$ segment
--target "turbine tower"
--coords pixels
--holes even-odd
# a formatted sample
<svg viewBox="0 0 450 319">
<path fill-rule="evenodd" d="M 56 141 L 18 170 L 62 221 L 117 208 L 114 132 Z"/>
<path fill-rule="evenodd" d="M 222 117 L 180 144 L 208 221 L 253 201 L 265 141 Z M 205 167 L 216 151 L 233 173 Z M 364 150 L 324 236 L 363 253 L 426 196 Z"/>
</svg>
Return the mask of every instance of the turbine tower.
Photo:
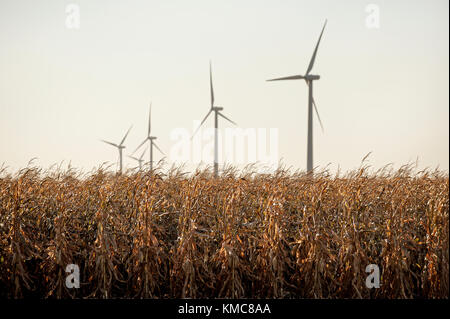
<svg viewBox="0 0 450 319">
<path fill-rule="evenodd" d="M 114 143 L 103 140 L 100 141 L 104 141 L 102 142 L 109 144 L 118 148 L 119 154 L 119 160 L 120 166 L 119 171 L 121 175 L 122 171 L 122 151 L 125 147 L 123 144 L 126 138 L 132 127 L 131 125 L 130 127 L 123 138 L 119 145 L 118 145 Z"/>
<path fill-rule="evenodd" d="M 320 35 L 311 59 L 305 75 L 297 75 L 267 80 L 268 81 L 291 80 L 295 80 L 304 79 L 309 88 L 308 109 L 308 126 L 307 149 L 307 172 L 312 174 L 313 168 L 313 127 L 312 129 L 313 121 L 313 116 L 312 111 L 313 105 L 321 127 L 323 132 L 323 127 L 313 96 L 313 81 L 320 79 L 320 76 L 311 74 L 310 73 L 313 67 L 319 45 L 323 33 L 327 23 L 326 19 Z"/>
<path fill-rule="evenodd" d="M 142 163 L 144 162 L 143 157 L 144 156 L 146 151 L 147 151 L 148 147 L 147 146 L 139 158 L 137 158 L 133 156 L 128 156 L 131 158 L 137 161 L 139 165 L 139 171 L 141 171 L 142 167 Z"/>
<path fill-rule="evenodd" d="M 164 153 L 157 145 L 157 144 L 153 141 L 157 139 L 157 137 L 151 136 L 151 108 L 152 104 L 150 103 L 149 113 L 148 128 L 147 136 L 144 140 L 136 149 L 133 153 L 134 154 L 141 146 L 145 144 L 145 142 L 149 141 L 150 157 L 150 169 L 152 172 L 153 168 L 153 146 L 155 146 L 164 156 L 165 154 Z"/>
<path fill-rule="evenodd" d="M 218 115 L 235 125 L 238 125 L 220 112 L 225 108 L 218 106 L 214 106 L 214 94 L 212 76 L 212 72 L 211 61 L 210 64 L 210 86 L 211 102 L 211 106 L 209 111 L 203 119 L 199 126 L 194 133 L 191 138 L 192 139 L 206 120 L 210 114 L 214 111 L 214 117 L 215 115 L 214 121 L 215 125 L 214 140 L 214 176 L 218 178 Z"/>
</svg>

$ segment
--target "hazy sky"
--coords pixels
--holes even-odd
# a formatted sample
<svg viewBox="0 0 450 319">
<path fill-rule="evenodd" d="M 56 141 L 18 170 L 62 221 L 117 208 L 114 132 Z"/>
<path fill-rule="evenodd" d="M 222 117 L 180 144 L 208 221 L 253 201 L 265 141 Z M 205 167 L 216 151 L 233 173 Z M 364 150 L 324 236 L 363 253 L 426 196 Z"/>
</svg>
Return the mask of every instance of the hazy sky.
<svg viewBox="0 0 450 319">
<path fill-rule="evenodd" d="M 98 141 L 104 139 L 119 143 L 129 126 L 134 125 L 125 143 L 127 156 L 145 138 L 149 101 L 153 102 L 153 120 L 152 133 L 158 137 L 157 143 L 169 156 L 176 142 L 170 137 L 178 127 L 193 132 L 194 120 L 200 121 L 209 109 L 209 60 L 212 59 L 216 103 L 225 107 L 224 113 L 244 128 L 278 128 L 278 156 L 285 164 L 301 169 L 306 169 L 307 103 L 307 87 L 303 81 L 265 82 L 271 78 L 305 73 L 324 20 L 328 19 L 313 71 L 322 78 L 314 83 L 314 94 L 325 129 L 324 134 L 314 116 L 314 165 L 340 167 L 345 170 L 357 167 L 368 152 L 373 151 L 368 162 L 377 168 L 393 162 L 396 167 L 419 159 L 419 166 L 449 168 L 449 21 L 447 0 L 420 1 L 402 0 L 377 1 L 345 0 L 302 1 L 298 0 L 147 1 L 80 0 L 76 1 L 32 0 L 0 0 L 0 161 L 14 170 L 26 166 L 31 158 L 38 157 L 36 164 L 47 167 L 54 163 L 71 161 L 73 166 L 88 170 L 105 161 L 117 161 L 117 149 Z M 79 29 L 67 28 L 68 4 L 78 4 L 80 20 Z M 369 28 L 365 19 L 374 12 L 365 12 L 371 2 L 379 7 L 379 28 Z M 127 157 L 124 164 L 131 168 L 135 163 Z M 212 116 L 205 124 L 205 129 L 214 125 Z M 221 128 L 232 126 L 220 121 Z M 155 152 L 155 161 L 161 156 Z"/>
</svg>

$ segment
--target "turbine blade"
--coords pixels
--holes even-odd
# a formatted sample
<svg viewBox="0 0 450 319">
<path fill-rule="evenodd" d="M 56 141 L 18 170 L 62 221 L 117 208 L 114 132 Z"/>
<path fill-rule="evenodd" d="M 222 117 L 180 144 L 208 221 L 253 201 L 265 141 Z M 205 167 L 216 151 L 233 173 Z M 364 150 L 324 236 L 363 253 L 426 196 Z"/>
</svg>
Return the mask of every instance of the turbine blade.
<svg viewBox="0 0 450 319">
<path fill-rule="evenodd" d="M 157 147 L 155 148 L 157 149 L 165 156 L 167 155 L 159 148 L 155 142 L 153 142 L 153 146 Z"/>
<path fill-rule="evenodd" d="M 213 108 L 214 104 L 214 93 L 213 86 L 212 75 L 212 71 L 211 60 L 210 63 L 210 86 L 211 102 L 211 108 Z"/>
<path fill-rule="evenodd" d="M 317 116 L 322 130 L 322 134 L 324 131 L 324 130 L 320 116 L 317 108 L 316 105 L 314 98 L 312 96 L 312 102 Z"/>
<path fill-rule="evenodd" d="M 148 139 L 147 137 L 133 152 L 132 154 L 133 154 L 143 145 L 145 144 L 143 143 L 146 143 Z"/>
<path fill-rule="evenodd" d="M 200 128 L 204 123 L 210 114 L 211 114 L 212 110 L 213 109 L 211 109 L 204 118 L 194 133 L 191 138 L 192 139 L 198 131 Z"/>
<path fill-rule="evenodd" d="M 222 117 L 227 120 L 233 124 L 237 126 L 237 124 L 235 122 L 228 118 L 220 112 L 218 112 L 218 115 Z"/>
<path fill-rule="evenodd" d="M 316 56 L 320 41 L 326 25 L 327 24 L 327 20 L 326 19 L 323 27 L 319 38 L 315 48 L 314 52 L 310 61 L 310 63 L 307 70 L 306 75 L 308 75 L 311 70 L 312 70 Z"/>
<path fill-rule="evenodd" d="M 132 127 L 131 125 L 124 137 L 119 145 L 121 146 L 124 142 L 126 138 Z"/>
<path fill-rule="evenodd" d="M 304 79 L 304 76 L 300 75 L 296 75 L 294 76 L 290 76 L 286 77 L 278 78 L 267 80 L 268 81 L 272 81 L 287 80 L 291 80 Z"/>
<path fill-rule="evenodd" d="M 109 144 L 116 147 L 119 147 L 117 144 L 103 140 L 100 141 L 104 141 L 102 142 Z"/>
<path fill-rule="evenodd" d="M 150 103 L 149 113 L 148 128 L 148 136 L 150 136 L 151 128 L 151 109 L 152 103 Z"/>
<path fill-rule="evenodd" d="M 322 132 L 324 132 L 324 128 L 322 124 L 322 122 L 317 108 L 313 95 L 312 97 L 312 103 L 313 105 L 317 116 L 322 130 Z M 309 82 L 305 80 L 305 81 L 309 88 Z"/>
<path fill-rule="evenodd" d="M 147 146 L 144 151 L 140 157 L 140 159 L 141 161 L 143 157 L 148 148 L 148 146 Z"/>
<path fill-rule="evenodd" d="M 137 161 L 139 161 L 139 159 L 135 157 L 131 156 L 127 156 Z"/>
</svg>

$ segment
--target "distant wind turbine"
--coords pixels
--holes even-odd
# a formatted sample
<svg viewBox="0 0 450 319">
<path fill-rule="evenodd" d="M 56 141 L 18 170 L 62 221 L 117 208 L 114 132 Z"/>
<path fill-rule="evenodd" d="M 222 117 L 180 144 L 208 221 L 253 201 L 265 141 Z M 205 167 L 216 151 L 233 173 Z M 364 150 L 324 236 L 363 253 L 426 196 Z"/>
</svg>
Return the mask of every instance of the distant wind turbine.
<svg viewBox="0 0 450 319">
<path fill-rule="evenodd" d="M 157 139 L 157 137 L 151 136 L 151 108 L 152 104 L 150 103 L 149 113 L 148 128 L 147 136 L 144 140 L 136 149 L 133 153 L 134 154 L 141 146 L 145 144 L 145 142 L 149 141 L 150 157 L 150 169 L 152 172 L 153 168 L 153 146 L 155 146 L 164 156 L 165 154 L 164 153 L 157 145 L 157 144 L 153 141 Z"/>
<path fill-rule="evenodd" d="M 214 176 L 217 177 L 218 175 L 218 115 L 235 125 L 238 125 L 220 112 L 225 108 L 218 106 L 214 106 L 214 94 L 212 76 L 212 72 L 211 61 L 210 63 L 210 84 L 211 104 L 211 108 L 202 121 L 199 126 L 194 133 L 191 138 L 195 135 L 211 113 L 214 111 L 215 118 L 214 149 Z"/>
<path fill-rule="evenodd" d="M 314 75 L 310 74 L 313 67 L 319 45 L 323 33 L 327 23 L 326 19 L 311 59 L 307 70 L 305 75 L 297 75 L 280 78 L 272 79 L 266 81 L 292 80 L 304 79 L 307 84 L 309 88 L 308 109 L 308 126 L 307 149 L 307 172 L 311 173 L 313 169 L 313 132 L 312 127 L 313 123 L 312 116 L 313 118 L 312 109 L 313 105 L 321 127 L 323 132 L 323 127 L 313 96 L 313 81 L 320 79 L 320 75 Z"/>
<path fill-rule="evenodd" d="M 131 125 L 130 127 L 123 138 L 119 145 L 118 145 L 114 143 L 103 140 L 100 141 L 104 141 L 102 142 L 109 144 L 118 148 L 119 154 L 119 159 L 120 167 L 119 172 L 122 173 L 122 151 L 125 147 L 123 144 L 126 138 L 132 127 Z"/>
<path fill-rule="evenodd" d="M 143 157 L 144 156 L 146 151 L 147 151 L 148 147 L 147 146 L 139 158 L 137 158 L 133 156 L 128 156 L 131 158 L 137 161 L 139 165 L 139 170 L 143 169 L 142 168 L 142 163 L 144 162 Z"/>
</svg>

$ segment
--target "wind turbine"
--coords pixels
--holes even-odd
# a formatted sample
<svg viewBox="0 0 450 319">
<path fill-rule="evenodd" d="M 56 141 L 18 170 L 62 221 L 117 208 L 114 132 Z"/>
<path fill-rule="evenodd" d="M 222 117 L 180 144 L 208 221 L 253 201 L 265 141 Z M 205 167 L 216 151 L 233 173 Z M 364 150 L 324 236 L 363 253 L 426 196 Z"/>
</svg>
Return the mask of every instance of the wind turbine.
<svg viewBox="0 0 450 319">
<path fill-rule="evenodd" d="M 119 154 L 119 158 L 120 168 L 119 170 L 121 174 L 122 172 L 122 151 L 125 147 L 123 144 L 126 138 L 132 127 L 131 125 L 130 127 L 123 138 L 119 145 L 118 145 L 114 143 L 103 140 L 100 141 L 104 141 L 102 142 L 109 144 L 118 148 Z"/>
<path fill-rule="evenodd" d="M 194 133 L 191 138 L 195 135 L 211 113 L 214 111 L 215 120 L 214 145 L 214 176 L 218 178 L 218 115 L 235 125 L 238 125 L 220 112 L 225 108 L 218 106 L 214 106 L 214 94 L 212 78 L 212 72 L 211 61 L 210 64 L 210 84 L 211 104 L 211 108 L 202 121 L 199 126 Z"/>
<path fill-rule="evenodd" d="M 313 169 L 313 132 L 312 127 L 313 123 L 312 116 L 313 118 L 312 109 L 313 105 L 321 127 L 323 132 L 323 127 L 313 96 L 313 81 L 320 79 L 320 76 L 311 74 L 310 73 L 313 67 L 317 52 L 320 41 L 326 25 L 327 21 L 326 19 L 311 59 L 307 70 L 305 75 L 297 75 L 267 80 L 268 81 L 291 80 L 295 80 L 304 79 L 309 88 L 308 109 L 308 126 L 307 149 L 307 172 L 311 173 Z"/>
<path fill-rule="evenodd" d="M 152 172 L 153 168 L 153 146 L 155 146 L 164 156 L 165 154 L 164 153 L 157 145 L 157 144 L 153 141 L 157 139 L 157 137 L 151 136 L 151 108 L 152 104 L 150 103 L 149 113 L 148 128 L 147 136 L 144 140 L 136 149 L 133 153 L 134 154 L 141 146 L 145 144 L 145 142 L 149 141 L 150 157 L 150 169 Z"/>
<path fill-rule="evenodd" d="M 142 167 L 142 163 L 144 162 L 143 157 L 148 148 L 149 147 L 147 147 L 139 158 L 137 158 L 133 156 L 128 156 L 131 158 L 135 160 L 139 163 L 139 171 L 141 171 Z"/>
</svg>

